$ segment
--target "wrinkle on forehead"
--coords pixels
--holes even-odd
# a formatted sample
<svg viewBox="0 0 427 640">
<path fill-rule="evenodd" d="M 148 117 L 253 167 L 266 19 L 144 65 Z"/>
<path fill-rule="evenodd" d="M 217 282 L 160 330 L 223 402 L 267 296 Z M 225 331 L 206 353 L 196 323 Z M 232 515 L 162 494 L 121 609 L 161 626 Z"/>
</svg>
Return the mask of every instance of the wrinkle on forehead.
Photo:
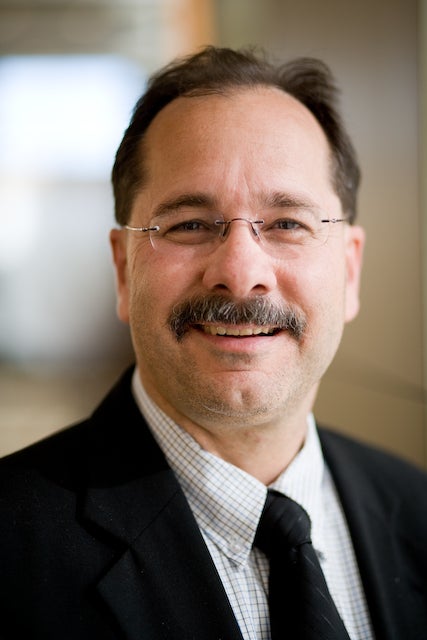
<svg viewBox="0 0 427 640">
<path fill-rule="evenodd" d="M 311 112 L 299 101 L 275 87 L 238 88 L 225 94 L 177 98 L 159 112 L 148 128 L 143 147 L 143 158 L 146 175 L 143 191 L 148 186 L 166 190 L 165 197 L 178 197 L 181 193 L 202 192 L 208 194 L 220 191 L 225 199 L 253 195 L 266 189 L 266 184 L 270 179 L 272 191 L 286 192 L 278 183 L 285 174 L 289 185 L 289 195 L 314 199 L 319 191 L 319 185 L 335 193 L 329 143 L 321 127 Z M 302 175 L 305 170 L 308 176 L 302 189 Z"/>
</svg>

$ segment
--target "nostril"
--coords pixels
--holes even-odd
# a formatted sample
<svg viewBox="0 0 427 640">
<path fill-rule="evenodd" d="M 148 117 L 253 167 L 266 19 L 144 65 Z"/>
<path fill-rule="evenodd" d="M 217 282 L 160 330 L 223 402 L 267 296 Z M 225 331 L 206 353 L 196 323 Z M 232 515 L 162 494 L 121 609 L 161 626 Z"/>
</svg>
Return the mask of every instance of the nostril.
<svg viewBox="0 0 427 640">
<path fill-rule="evenodd" d="M 262 295 L 271 291 L 277 287 L 277 262 L 266 253 L 246 222 L 239 221 L 228 234 L 226 239 L 206 258 L 202 280 L 204 287 L 211 291 L 226 292 L 236 298 L 241 299 L 254 294 Z M 242 224 L 246 231 L 238 228 Z"/>
</svg>

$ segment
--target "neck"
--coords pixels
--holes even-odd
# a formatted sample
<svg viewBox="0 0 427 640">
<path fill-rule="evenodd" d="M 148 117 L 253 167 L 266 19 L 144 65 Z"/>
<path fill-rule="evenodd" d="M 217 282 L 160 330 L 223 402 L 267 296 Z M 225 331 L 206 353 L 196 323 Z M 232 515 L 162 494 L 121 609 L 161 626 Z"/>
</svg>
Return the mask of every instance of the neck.
<svg viewBox="0 0 427 640">
<path fill-rule="evenodd" d="M 267 486 L 273 482 L 290 464 L 302 447 L 305 441 L 307 430 L 307 415 L 301 420 L 297 420 L 293 423 L 288 422 L 280 425 L 265 424 L 231 430 L 227 428 L 219 428 L 206 430 L 192 423 L 181 425 L 198 443 L 202 448 L 230 463 L 256 478 Z"/>
<path fill-rule="evenodd" d="M 307 432 L 307 417 L 312 408 L 318 386 L 313 388 L 298 405 L 291 408 L 282 406 L 275 414 L 261 417 L 250 413 L 236 416 L 221 416 L 204 413 L 195 416 L 193 407 L 192 415 L 173 406 L 146 380 L 144 386 L 146 392 L 162 411 L 191 436 L 203 449 L 241 469 L 266 485 L 271 484 L 289 465 L 303 446 Z"/>
</svg>

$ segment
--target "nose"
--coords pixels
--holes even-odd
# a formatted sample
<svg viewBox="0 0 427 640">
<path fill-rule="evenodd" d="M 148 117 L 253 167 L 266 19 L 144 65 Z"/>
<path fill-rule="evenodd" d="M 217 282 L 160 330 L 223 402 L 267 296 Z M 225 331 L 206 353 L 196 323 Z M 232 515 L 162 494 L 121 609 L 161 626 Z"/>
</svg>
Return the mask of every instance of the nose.
<svg viewBox="0 0 427 640">
<path fill-rule="evenodd" d="M 246 218 L 241 217 L 237 217 L 229 220 L 217 220 L 216 224 L 221 226 L 222 228 L 221 234 L 221 238 L 225 238 L 233 222 L 237 221 L 241 221 L 245 222 L 249 224 L 251 229 L 254 236 L 260 239 L 260 234 L 259 230 L 256 226 L 263 224 L 264 220 L 253 220 Z"/>
<path fill-rule="evenodd" d="M 253 226 L 245 218 L 234 218 L 233 224 L 229 224 L 226 229 L 226 234 L 214 252 L 209 255 L 203 277 L 203 285 L 211 291 L 216 290 L 228 293 L 237 299 L 243 299 L 255 295 L 267 294 L 277 286 L 277 281 L 275 267 L 275 261 L 263 250 L 260 238 L 254 232 Z"/>
</svg>

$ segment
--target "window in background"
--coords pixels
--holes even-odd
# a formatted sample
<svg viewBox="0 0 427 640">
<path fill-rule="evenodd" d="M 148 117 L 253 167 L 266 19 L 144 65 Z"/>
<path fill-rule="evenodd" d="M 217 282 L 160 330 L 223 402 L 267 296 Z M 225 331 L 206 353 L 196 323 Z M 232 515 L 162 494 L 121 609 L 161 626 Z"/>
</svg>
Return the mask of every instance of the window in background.
<svg viewBox="0 0 427 640">
<path fill-rule="evenodd" d="M 108 231 L 113 224 L 113 208 L 109 178 L 115 152 L 129 119 L 134 102 L 143 90 L 143 74 L 134 64 L 113 55 L 64 55 L 60 56 L 17 56 L 0 58 L 0 358 L 4 361 L 47 363 L 87 361 L 101 354 L 105 358 L 114 357 L 123 337 L 114 315 L 113 279 L 109 256 Z"/>
</svg>

